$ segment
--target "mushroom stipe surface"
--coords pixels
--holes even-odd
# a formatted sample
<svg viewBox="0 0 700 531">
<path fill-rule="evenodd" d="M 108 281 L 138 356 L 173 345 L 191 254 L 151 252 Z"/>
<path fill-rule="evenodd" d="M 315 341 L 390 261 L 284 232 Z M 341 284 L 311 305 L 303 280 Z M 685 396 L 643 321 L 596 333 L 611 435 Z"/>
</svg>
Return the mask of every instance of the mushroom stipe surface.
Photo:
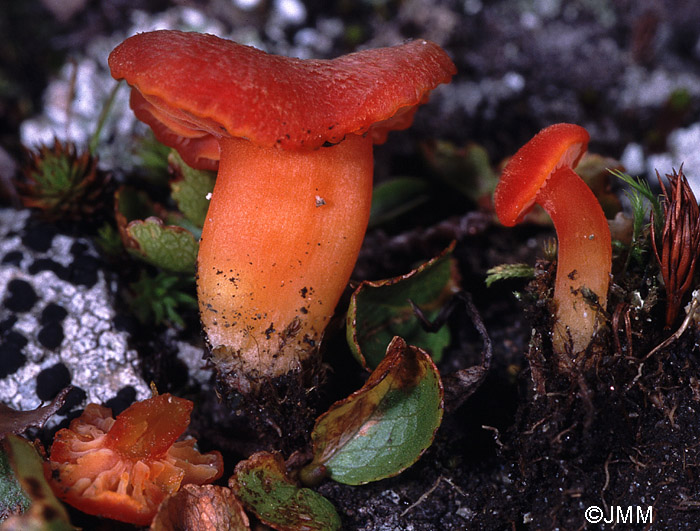
<svg viewBox="0 0 700 531">
<path fill-rule="evenodd" d="M 198 259 L 198 294 L 201 318 L 211 348 L 212 358 L 222 381 L 244 393 L 255 392 L 262 380 L 301 370 L 307 360 L 314 360 L 325 328 L 348 281 L 361 246 L 369 217 L 373 168 L 372 144 L 385 142 L 388 131 L 410 127 L 415 112 L 437 85 L 449 82 L 456 71 L 445 51 L 435 44 L 421 39 L 393 47 L 362 51 L 330 60 L 305 60 L 276 56 L 211 35 L 164 30 L 134 35 L 117 47 L 108 58 L 113 77 L 125 80 L 132 88 L 131 105 L 137 117 L 148 124 L 160 141 L 178 150 L 185 161 L 196 168 L 218 169 L 217 181 L 203 230 Z"/>
<path fill-rule="evenodd" d="M 575 124 L 559 123 L 543 129 L 517 152 L 505 167 L 494 195 L 496 213 L 503 225 L 510 226 L 516 225 L 535 204 L 540 204 L 553 220 L 558 239 L 557 269 L 554 296 L 556 315 L 553 333 L 553 349 L 560 355 L 577 355 L 587 348 L 602 319 L 598 308 L 606 308 L 612 256 L 611 237 L 607 221 L 600 205 L 591 190 L 573 170 L 586 151 L 589 135 L 585 129 Z M 587 289 L 597 297 L 597 305 L 584 296 Z"/>
</svg>

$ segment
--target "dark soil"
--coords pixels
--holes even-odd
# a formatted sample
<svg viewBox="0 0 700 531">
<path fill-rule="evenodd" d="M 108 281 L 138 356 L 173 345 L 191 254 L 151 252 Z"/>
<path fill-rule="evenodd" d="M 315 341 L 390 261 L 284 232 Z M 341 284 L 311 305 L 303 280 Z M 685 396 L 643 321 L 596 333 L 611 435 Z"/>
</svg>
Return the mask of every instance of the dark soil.
<svg viewBox="0 0 700 531">
<path fill-rule="evenodd" d="M 415 263 L 435 256 L 454 239 L 464 290 L 471 294 L 493 343 L 492 365 L 483 384 L 461 407 L 447 413 L 433 445 L 415 465 L 397 477 L 354 488 L 327 481 L 317 489 L 335 504 L 346 530 L 573 529 L 598 528 L 586 522 L 586 508 L 599 507 L 610 528 L 683 529 L 698 529 L 700 519 L 700 329 L 693 325 L 671 346 L 644 358 L 674 330 L 663 330 L 664 296 L 655 262 L 617 274 L 608 309 L 611 324 L 581 365 L 563 371 L 551 350 L 547 297 L 552 285 L 553 265 L 541 261 L 537 281 L 507 280 L 487 289 L 483 281 L 489 268 L 504 263 L 535 263 L 542 255 L 542 243 L 554 234 L 547 227 L 502 228 L 475 203 L 436 184 L 426 208 L 369 233 L 357 266 L 355 279 L 382 278 L 408 272 Z M 362 43 L 381 43 L 382 39 L 437 34 L 461 70 L 456 83 L 500 78 L 512 71 L 524 75 L 524 91 L 481 103 L 471 114 L 463 107 L 419 115 L 414 128 L 377 151 L 377 178 L 431 172 L 419 153 L 420 142 L 438 138 L 461 144 L 473 140 L 485 146 L 495 165 L 545 125 L 555 121 L 581 122 L 592 130 L 593 150 L 618 157 L 627 142 L 637 141 L 651 150 L 663 150 L 668 133 L 700 119 L 698 96 L 680 109 L 667 105 L 621 107 L 617 99 L 625 88 L 620 72 L 630 61 L 649 71 L 664 66 L 671 72 L 699 72 L 696 43 L 700 12 L 697 2 L 619 2 L 607 7 L 616 16 L 610 26 L 602 24 L 592 2 L 574 2 L 578 11 L 562 9 L 559 17 L 540 17 L 540 31 L 525 31 L 509 2 L 485 2 L 475 15 L 466 15 L 461 2 L 436 2 L 435 13 L 451 13 L 457 25 L 441 34 L 438 21 L 407 16 L 406 2 L 306 2 L 309 24 L 332 14 L 361 27 Z M 72 19 L 60 23 L 36 1 L 11 2 L 0 17 L 0 145 L 16 163 L 22 159 L 18 130 L 20 123 L 41 109 L 41 95 L 47 82 L 68 56 L 84 47 L 93 35 L 125 28 L 129 11 L 137 7 L 155 12 L 167 7 L 168 2 L 115 0 L 90 3 Z M 259 445 L 246 418 L 231 418 L 230 410 L 210 388 L 199 399 L 204 415 L 192 419 L 202 450 L 220 449 L 229 468 Z M 147 358 L 145 378 L 155 381 L 161 391 L 200 393 L 178 379 L 179 367 L 168 356 L 173 348 L 162 336 L 143 329 L 124 316 L 139 351 L 159 354 Z M 365 375 L 353 361 L 341 337 L 327 347 L 333 353 L 320 395 L 309 402 L 320 409 L 361 386 Z M 439 368 L 445 374 L 481 363 L 483 341 L 465 311 L 458 308 L 449 320 L 454 339 Z M 198 7 L 229 25 L 222 2 L 178 2 Z M 333 52 L 344 53 L 358 44 L 347 39 L 334 43 Z M 73 514 L 74 523 L 95 529 L 96 520 Z M 7 340 L 1 349 L 21 357 L 21 349 Z M 635 291 L 649 304 L 636 308 L 632 303 Z M 457 95 L 445 92 L 437 102 Z M 508 56 L 504 41 L 515 47 Z M 645 517 L 652 506 L 653 524 Z M 119 265 L 113 274 L 128 274 Z M 24 287 L 13 286 L 11 298 Z M 196 325 L 185 330 L 196 337 Z M 55 342 L 47 329 L 46 341 Z"/>
</svg>

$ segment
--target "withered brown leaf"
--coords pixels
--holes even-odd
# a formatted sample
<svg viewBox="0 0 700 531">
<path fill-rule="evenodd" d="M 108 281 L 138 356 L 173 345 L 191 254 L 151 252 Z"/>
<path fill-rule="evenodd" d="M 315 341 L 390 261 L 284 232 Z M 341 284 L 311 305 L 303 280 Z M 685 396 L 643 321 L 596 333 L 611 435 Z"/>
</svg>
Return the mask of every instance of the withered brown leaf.
<svg viewBox="0 0 700 531">
<path fill-rule="evenodd" d="M 42 427 L 50 417 L 54 415 L 64 404 L 67 395 L 73 387 L 70 386 L 63 389 L 48 405 L 28 411 L 22 411 L 16 410 L 0 402 L 0 439 L 8 433 L 20 434 L 30 427 Z"/>
<path fill-rule="evenodd" d="M 242 506 L 230 488 L 212 485 L 199 486 L 190 484 L 184 486 L 177 492 L 167 498 L 161 503 L 158 512 L 151 525 L 151 531 L 176 531 L 180 530 L 197 531 L 250 531 L 249 521 Z"/>
</svg>

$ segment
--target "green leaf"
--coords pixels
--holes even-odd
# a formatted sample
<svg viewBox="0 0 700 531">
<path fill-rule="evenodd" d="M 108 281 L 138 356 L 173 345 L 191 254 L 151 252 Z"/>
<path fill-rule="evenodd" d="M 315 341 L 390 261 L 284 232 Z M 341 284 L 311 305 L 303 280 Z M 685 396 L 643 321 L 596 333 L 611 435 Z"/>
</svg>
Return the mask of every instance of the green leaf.
<svg viewBox="0 0 700 531">
<path fill-rule="evenodd" d="M 421 309 L 428 320 L 433 320 L 450 297 L 460 289 L 455 260 L 451 256 L 453 244 L 440 255 L 405 275 L 378 281 L 363 281 L 352 295 L 347 318 L 347 339 L 353 354 L 364 367 L 372 369 L 380 363 L 393 336 L 401 336 L 408 342 L 431 352 L 435 360 L 439 361 L 450 340 L 450 333 L 448 327 L 443 327 L 436 333 L 427 332 L 416 317 L 410 304 L 409 298 Z"/>
<path fill-rule="evenodd" d="M 188 224 L 181 214 L 168 212 L 160 206 L 151 202 L 146 194 L 128 187 L 121 187 L 115 195 L 115 215 L 122 242 L 130 254 L 161 268 L 176 272 L 194 274 L 198 248 L 198 240 L 193 233 L 179 224 Z M 163 219 L 167 220 L 168 224 L 163 223 Z"/>
<path fill-rule="evenodd" d="M 229 486 L 239 500 L 265 524 L 280 531 L 330 531 L 342 529 L 340 519 L 333 505 L 325 498 L 311 489 L 298 487 L 287 477 L 284 460 L 278 453 L 260 452 L 237 464 L 234 474 L 229 481 Z"/>
<path fill-rule="evenodd" d="M 158 272 L 154 277 L 142 269 L 138 280 L 129 284 L 129 288 L 126 294 L 126 300 L 132 312 L 144 325 L 149 323 L 157 325 L 167 322 L 184 328 L 185 322 L 179 313 L 191 309 L 197 309 L 197 301 L 195 296 L 194 277 L 185 277 L 165 271 Z"/>
<path fill-rule="evenodd" d="M 23 490 L 15 477 L 7 456 L 4 450 L 0 449 L 0 521 L 2 521 L 2 516 L 7 515 L 24 513 L 30 506 L 30 500 Z"/>
<path fill-rule="evenodd" d="M 139 220 L 131 221 L 126 228 L 126 232 L 129 238 L 128 251 L 133 254 L 156 266 L 175 272 L 186 273 L 194 273 L 198 247 L 198 243 L 191 232 L 181 227 L 172 225 L 165 225 L 160 218 L 150 217 L 143 221 Z"/>
<path fill-rule="evenodd" d="M 24 492 L 28 493 L 31 500 L 31 505 L 25 513 L 8 518 L 2 525 L 3 531 L 64 531 L 76 529 L 70 524 L 67 512 L 52 491 L 45 479 L 42 459 L 31 444 L 27 440 L 9 433 L 2 442 L 2 446 L 6 454 L 16 477 Z"/>
<path fill-rule="evenodd" d="M 423 179 L 412 177 L 400 177 L 382 183 L 376 186 L 373 191 L 369 227 L 374 227 L 399 216 L 413 209 L 428 200 L 428 183 Z"/>
<path fill-rule="evenodd" d="M 172 150 L 168 159 L 175 177 L 170 183 L 172 197 L 176 202 L 179 209 L 189 221 L 199 228 L 203 226 L 209 206 L 208 195 L 213 191 L 216 175 L 212 172 L 193 169 L 187 165 L 176 151 Z"/>
<path fill-rule="evenodd" d="M 201 239 L 202 228 L 196 225 L 192 222 L 186 218 L 179 212 L 170 212 L 163 220 L 166 225 L 172 225 L 180 227 L 189 231 L 197 242 Z"/>
<path fill-rule="evenodd" d="M 442 419 L 444 405 L 442 384 L 439 373 L 431 358 L 424 350 L 408 345 L 399 337 L 395 337 L 389 346 L 384 359 L 370 376 L 365 385 L 347 398 L 336 403 L 318 419 L 312 433 L 314 456 L 312 463 L 305 468 L 306 477 L 322 467 L 331 478 L 342 483 L 356 485 L 379 480 L 396 475 L 415 463 L 432 442 Z"/>
</svg>

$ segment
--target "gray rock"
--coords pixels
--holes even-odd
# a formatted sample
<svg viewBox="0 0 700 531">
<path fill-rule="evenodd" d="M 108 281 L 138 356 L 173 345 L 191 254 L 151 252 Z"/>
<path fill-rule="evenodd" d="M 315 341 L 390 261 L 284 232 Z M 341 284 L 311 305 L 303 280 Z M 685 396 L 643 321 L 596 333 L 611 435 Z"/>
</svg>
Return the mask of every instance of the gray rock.
<svg viewBox="0 0 700 531">
<path fill-rule="evenodd" d="M 83 391 L 84 395 L 78 391 L 73 395 L 84 399 L 73 407 L 83 407 L 87 402 L 105 403 L 125 390 L 137 400 L 145 399 L 151 394 L 147 383 L 142 379 L 137 352 L 129 347 L 128 334 L 115 326 L 116 313 L 111 303 L 114 287 L 99 266 L 98 254 L 90 240 L 57 234 L 50 239 L 36 230 L 34 236 L 45 240 L 42 245 L 32 244 L 29 232 L 29 212 L 1 209 L 0 214 L 0 334 L 0 400 L 15 409 L 28 410 L 38 407 L 69 383 Z M 76 269 L 73 261 L 77 255 L 83 263 Z M 61 417 L 54 417 L 53 422 L 61 421 Z"/>
</svg>

